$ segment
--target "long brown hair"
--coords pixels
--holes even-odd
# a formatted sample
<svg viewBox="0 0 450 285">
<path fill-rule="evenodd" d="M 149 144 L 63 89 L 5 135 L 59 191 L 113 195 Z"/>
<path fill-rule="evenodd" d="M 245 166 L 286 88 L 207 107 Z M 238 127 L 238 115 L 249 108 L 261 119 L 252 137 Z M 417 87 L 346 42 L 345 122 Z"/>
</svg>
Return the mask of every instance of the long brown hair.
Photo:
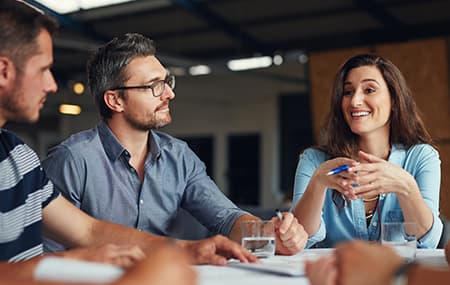
<svg viewBox="0 0 450 285">
<path fill-rule="evenodd" d="M 359 147 L 357 135 L 353 133 L 345 120 L 342 110 L 342 100 L 344 92 L 344 83 L 349 72 L 355 68 L 365 66 L 373 66 L 377 67 L 386 83 L 389 91 L 392 102 L 392 109 L 389 122 L 390 126 L 389 139 L 391 144 L 399 144 L 407 149 L 413 145 L 423 143 L 432 144 L 432 139 L 425 127 L 419 111 L 414 101 L 410 90 L 403 75 L 397 67 L 390 61 L 379 56 L 370 54 L 361 54 L 349 58 L 340 68 L 335 77 L 332 90 L 330 109 L 325 122 L 325 126 L 321 134 L 321 139 L 317 148 L 323 151 L 331 158 L 342 156 L 347 157 L 356 157 Z M 347 199 L 338 192 L 334 190 L 332 196 L 333 202 L 340 211 L 347 204 Z"/>
<path fill-rule="evenodd" d="M 378 55 L 366 54 L 362 54 L 351 57 L 341 66 L 336 75 L 332 89 L 330 110 L 327 116 L 325 125 L 318 148 L 325 152 L 330 158 L 341 156 L 350 157 L 354 157 L 357 153 L 359 149 L 358 140 L 358 136 L 352 132 L 345 120 L 341 105 L 344 91 L 344 83 L 348 74 L 352 69 L 363 66 L 376 66 L 381 73 L 387 85 L 392 101 L 392 110 L 390 118 L 390 144 L 402 144 L 406 149 L 416 144 L 425 143 L 432 144 L 432 139 L 425 127 L 419 111 L 414 101 L 409 88 L 404 77 L 398 68 L 390 61 Z"/>
</svg>

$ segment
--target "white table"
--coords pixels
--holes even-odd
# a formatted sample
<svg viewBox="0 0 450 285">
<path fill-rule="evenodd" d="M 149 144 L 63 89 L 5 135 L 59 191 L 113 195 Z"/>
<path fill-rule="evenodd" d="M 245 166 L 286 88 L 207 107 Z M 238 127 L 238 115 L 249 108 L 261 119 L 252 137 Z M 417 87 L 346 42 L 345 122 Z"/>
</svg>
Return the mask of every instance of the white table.
<svg viewBox="0 0 450 285">
<path fill-rule="evenodd" d="M 116 279 L 123 274 L 123 269 L 110 265 L 52 257 L 48 257 L 40 262 L 34 273 L 34 277 L 39 280 L 78 282 L 90 282 L 95 283 L 108 282 Z M 282 276 L 268 273 L 225 266 L 220 267 L 219 266 L 194 266 L 198 273 L 198 285 L 263 285 L 267 284 L 274 285 L 300 285 L 309 284 L 308 279 L 304 276 L 294 277 Z M 316 259 L 322 256 L 332 254 L 333 249 L 309 249 L 293 256 L 275 256 L 270 258 L 267 262 L 296 262 L 301 263 L 307 260 Z M 431 250 L 424 250 L 418 249 L 416 260 L 420 263 L 436 267 L 447 267 L 443 249 Z"/>
<path fill-rule="evenodd" d="M 220 267 L 207 265 L 205 266 L 195 266 L 198 273 L 199 285 L 263 285 L 267 284 L 274 285 L 300 285 L 309 284 L 308 280 L 305 276 L 295 277 L 282 276 L 268 273 L 242 269 L 231 267 Z M 427 249 L 418 249 L 416 257 L 416 261 L 422 264 L 438 267 L 448 267 L 445 258 L 444 250 L 440 249 L 433 250 Z M 295 261 L 303 261 L 306 259 L 315 259 L 321 256 L 332 254 L 333 249 L 309 249 L 293 256 L 277 256 L 271 257 L 278 260 Z"/>
</svg>

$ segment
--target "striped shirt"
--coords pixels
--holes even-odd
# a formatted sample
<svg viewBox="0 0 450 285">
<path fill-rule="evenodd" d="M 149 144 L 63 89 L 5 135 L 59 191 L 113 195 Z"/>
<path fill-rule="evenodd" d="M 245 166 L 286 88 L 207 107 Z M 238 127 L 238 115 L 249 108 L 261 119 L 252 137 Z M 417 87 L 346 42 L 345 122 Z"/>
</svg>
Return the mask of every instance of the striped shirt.
<svg viewBox="0 0 450 285">
<path fill-rule="evenodd" d="M 4 261 L 15 262 L 29 259 L 43 253 L 42 238 L 42 209 L 56 197 L 58 196 L 58 192 L 54 191 L 54 187 L 52 183 L 46 176 L 42 168 L 37 154 L 14 134 L 4 129 L 0 129 L 0 260 Z"/>
</svg>

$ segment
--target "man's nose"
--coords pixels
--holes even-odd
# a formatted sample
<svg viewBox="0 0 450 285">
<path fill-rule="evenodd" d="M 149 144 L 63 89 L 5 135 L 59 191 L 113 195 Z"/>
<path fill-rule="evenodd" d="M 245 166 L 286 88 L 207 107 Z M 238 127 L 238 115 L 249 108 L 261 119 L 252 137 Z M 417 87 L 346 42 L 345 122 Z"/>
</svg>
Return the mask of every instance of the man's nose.
<svg viewBox="0 0 450 285">
<path fill-rule="evenodd" d="M 173 89 L 166 83 L 163 94 L 161 95 L 162 99 L 164 99 L 169 98 L 167 99 L 171 100 L 175 98 L 175 94 Z"/>
<path fill-rule="evenodd" d="M 48 93 L 53 93 L 57 92 L 58 87 L 53 75 L 50 71 L 48 76 L 45 88 L 45 92 Z"/>
</svg>

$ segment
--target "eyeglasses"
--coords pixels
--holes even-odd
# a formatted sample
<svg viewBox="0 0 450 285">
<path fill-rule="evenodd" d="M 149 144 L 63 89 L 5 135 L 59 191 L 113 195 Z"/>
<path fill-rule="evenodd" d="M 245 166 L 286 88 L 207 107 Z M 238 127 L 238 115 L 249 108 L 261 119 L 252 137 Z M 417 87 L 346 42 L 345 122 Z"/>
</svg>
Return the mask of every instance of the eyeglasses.
<svg viewBox="0 0 450 285">
<path fill-rule="evenodd" d="M 173 75 L 167 75 L 165 79 L 163 80 L 156 81 L 150 85 L 130 86 L 119 86 L 111 89 L 109 89 L 113 91 L 118 90 L 141 89 L 151 89 L 154 97 L 158 97 L 162 95 L 164 91 L 166 83 L 172 90 L 175 88 L 175 76 Z"/>
</svg>

